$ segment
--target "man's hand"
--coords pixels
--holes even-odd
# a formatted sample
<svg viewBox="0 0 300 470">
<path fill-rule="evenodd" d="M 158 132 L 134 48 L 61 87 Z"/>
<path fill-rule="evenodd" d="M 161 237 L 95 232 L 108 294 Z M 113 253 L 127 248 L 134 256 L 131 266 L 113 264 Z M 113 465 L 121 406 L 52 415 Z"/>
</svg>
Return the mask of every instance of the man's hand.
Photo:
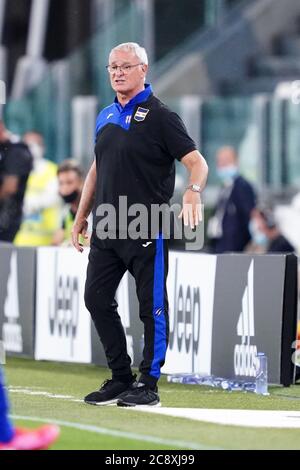
<svg viewBox="0 0 300 470">
<path fill-rule="evenodd" d="M 72 231 L 72 243 L 76 250 L 81 253 L 83 252 L 83 245 L 80 241 L 80 237 L 82 237 L 86 240 L 89 238 L 87 234 L 88 224 L 87 220 L 85 219 L 81 219 L 83 220 L 75 220 Z"/>
<path fill-rule="evenodd" d="M 201 221 L 203 220 L 202 211 L 201 198 L 200 193 L 193 191 L 189 189 L 185 193 L 183 199 L 183 209 L 180 214 L 179 218 L 184 220 L 184 225 L 189 226 L 193 229 L 198 226 Z"/>
</svg>

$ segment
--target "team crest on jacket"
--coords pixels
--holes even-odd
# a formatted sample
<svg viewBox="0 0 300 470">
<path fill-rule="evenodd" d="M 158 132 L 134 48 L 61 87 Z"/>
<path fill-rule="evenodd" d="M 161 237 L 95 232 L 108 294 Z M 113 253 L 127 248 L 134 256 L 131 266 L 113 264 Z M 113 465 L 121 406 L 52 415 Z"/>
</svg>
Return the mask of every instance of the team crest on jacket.
<svg viewBox="0 0 300 470">
<path fill-rule="evenodd" d="M 134 118 L 135 121 L 140 122 L 141 122 L 145 120 L 149 112 L 149 109 L 144 109 L 146 108 L 139 107 L 136 112 Z"/>
</svg>

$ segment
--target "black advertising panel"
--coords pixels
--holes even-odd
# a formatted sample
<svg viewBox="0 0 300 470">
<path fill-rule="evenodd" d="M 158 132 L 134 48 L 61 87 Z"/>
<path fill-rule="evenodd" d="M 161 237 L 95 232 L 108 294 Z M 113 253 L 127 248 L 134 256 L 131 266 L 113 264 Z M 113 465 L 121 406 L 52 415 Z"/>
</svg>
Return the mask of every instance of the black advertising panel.
<svg viewBox="0 0 300 470">
<path fill-rule="evenodd" d="M 31 248 L 17 249 L 9 245 L 3 245 L 0 245 L 0 280 L 0 338 L 3 340 L 6 352 L 10 354 L 32 357 L 34 356 L 34 323 L 35 301 L 35 280 L 36 250 Z"/>
<path fill-rule="evenodd" d="M 268 358 L 269 383 L 280 383 L 284 295 L 286 264 L 286 255 L 280 255 L 250 256 L 246 255 L 218 255 L 215 289 L 212 346 L 212 374 L 221 376 L 246 378 L 255 377 L 256 353 L 261 352 L 266 354 Z"/>
<path fill-rule="evenodd" d="M 283 318 L 281 358 L 281 382 L 284 386 L 288 386 L 295 381 L 295 377 L 296 369 L 294 359 L 295 342 L 297 334 L 297 323 L 298 291 L 298 260 L 296 256 L 292 254 L 286 256 L 286 268 L 285 281 L 283 305 Z"/>
</svg>

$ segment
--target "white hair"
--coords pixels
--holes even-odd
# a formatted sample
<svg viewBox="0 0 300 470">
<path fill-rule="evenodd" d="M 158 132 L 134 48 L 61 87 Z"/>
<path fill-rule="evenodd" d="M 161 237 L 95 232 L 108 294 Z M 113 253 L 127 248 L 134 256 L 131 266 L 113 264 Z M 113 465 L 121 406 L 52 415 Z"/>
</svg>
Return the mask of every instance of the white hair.
<svg viewBox="0 0 300 470">
<path fill-rule="evenodd" d="M 114 51 L 118 51 L 120 50 L 133 53 L 140 59 L 142 64 L 148 65 L 148 58 L 146 50 L 137 43 L 131 42 L 127 42 L 129 43 L 124 43 L 119 45 L 112 49 L 110 56 Z"/>
</svg>

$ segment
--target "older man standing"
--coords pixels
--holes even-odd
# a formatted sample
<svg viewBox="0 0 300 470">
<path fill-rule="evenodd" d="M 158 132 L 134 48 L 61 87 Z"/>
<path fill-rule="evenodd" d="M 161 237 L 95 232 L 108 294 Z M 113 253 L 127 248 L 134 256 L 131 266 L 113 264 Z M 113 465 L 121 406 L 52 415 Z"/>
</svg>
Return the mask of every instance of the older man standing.
<svg viewBox="0 0 300 470">
<path fill-rule="evenodd" d="M 129 208 L 141 203 L 150 213 L 153 205 L 168 204 L 174 192 L 175 176 L 175 160 L 181 161 L 190 173 L 190 180 L 184 195 L 182 217 L 186 226 L 195 227 L 202 218 L 200 193 L 205 187 L 208 170 L 205 160 L 196 149 L 195 144 L 188 134 L 181 120 L 153 95 L 151 86 L 145 83 L 148 70 L 147 52 L 136 43 L 126 43 L 118 46 L 111 52 L 107 68 L 113 89 L 117 95 L 114 103 L 102 111 L 97 119 L 96 134 L 95 160 L 88 175 L 73 228 L 73 243 L 78 251 L 82 251 L 78 235 L 86 235 L 88 215 L 94 206 L 94 230 L 91 242 L 85 297 L 86 305 L 91 314 L 106 354 L 108 365 L 112 372 L 112 379 L 105 382 L 99 390 L 85 397 L 86 404 L 103 405 L 116 403 L 120 406 L 160 405 L 157 384 L 165 358 L 168 342 L 168 303 L 166 285 L 168 266 L 168 243 L 159 229 L 156 238 L 135 239 L 130 232 L 130 216 L 125 224 L 120 223 L 120 198 L 125 197 Z M 125 334 L 117 310 L 117 304 L 114 299 L 119 282 L 127 270 L 135 277 L 140 308 L 140 318 L 144 324 L 145 346 L 140 371 L 141 377 L 136 382 L 131 370 L 131 360 L 127 353 Z M 117 216 L 109 221 L 107 230 L 103 229 L 104 207 L 115 207 Z"/>
</svg>

